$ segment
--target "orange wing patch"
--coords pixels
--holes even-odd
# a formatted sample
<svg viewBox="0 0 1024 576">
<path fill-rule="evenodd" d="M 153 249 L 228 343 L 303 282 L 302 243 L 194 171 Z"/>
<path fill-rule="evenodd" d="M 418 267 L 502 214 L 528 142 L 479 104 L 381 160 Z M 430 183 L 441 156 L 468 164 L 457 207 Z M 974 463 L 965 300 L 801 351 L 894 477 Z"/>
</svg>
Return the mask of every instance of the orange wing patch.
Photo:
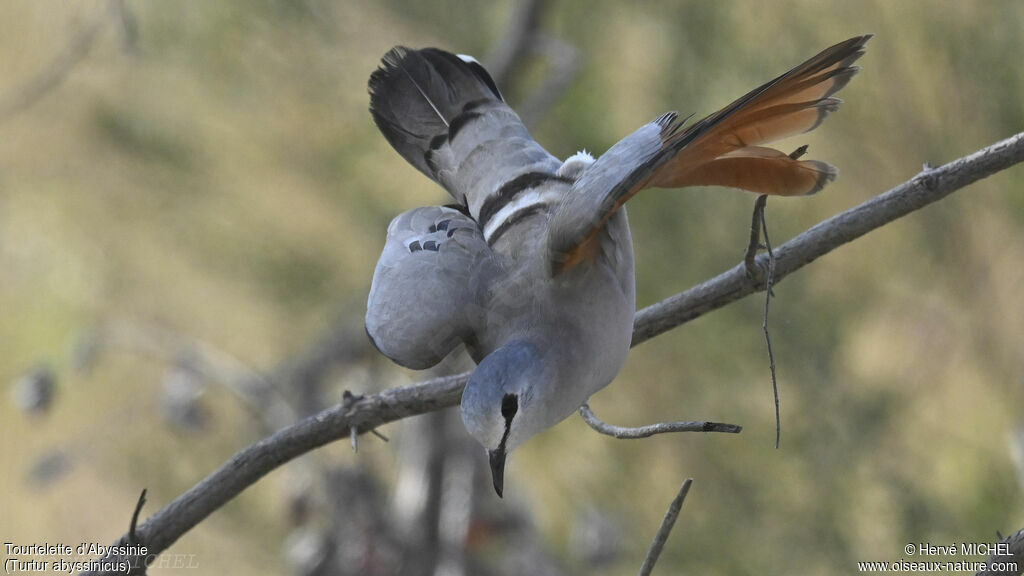
<svg viewBox="0 0 1024 576">
<path fill-rule="evenodd" d="M 772 148 L 752 146 L 735 150 L 687 171 L 684 177 L 673 181 L 673 186 L 713 185 L 737 188 L 761 194 L 771 194 L 785 196 L 808 195 L 816 193 L 836 178 L 838 172 L 835 167 L 821 161 L 800 161 Z"/>
<path fill-rule="evenodd" d="M 798 159 L 807 148 L 803 146 L 791 155 L 760 145 L 813 130 L 828 114 L 837 110 L 841 101 L 830 96 L 845 86 L 860 68 L 852 65 L 863 53 L 871 34 L 852 38 L 829 48 L 782 75 L 752 91 L 718 111 L 684 128 L 673 114 L 664 115 L 657 120 L 661 127 L 661 150 L 651 160 L 637 167 L 603 200 L 590 228 L 568 244 L 571 248 L 553 256 L 553 272 L 557 274 L 590 257 L 595 251 L 595 239 L 614 212 L 642 189 L 653 186 L 672 188 L 702 185 L 716 185 L 738 188 L 761 194 L 791 196 L 814 194 L 838 176 L 836 168 L 823 162 Z"/>
<path fill-rule="evenodd" d="M 835 177 L 836 170 L 825 163 L 786 161 L 787 155 L 758 145 L 814 130 L 830 112 L 837 110 L 841 100 L 829 97 L 846 85 L 859 68 L 851 64 L 864 53 L 864 47 L 871 35 L 854 38 L 833 46 L 774 80 L 762 86 L 717 112 L 670 137 L 664 145 L 671 146 L 673 142 L 690 140 L 680 151 L 657 170 L 650 180 L 650 186 L 677 187 L 700 185 L 725 185 L 761 193 L 787 196 L 814 193 Z M 739 169 L 741 174 L 731 176 L 725 173 L 729 169 Z"/>
</svg>

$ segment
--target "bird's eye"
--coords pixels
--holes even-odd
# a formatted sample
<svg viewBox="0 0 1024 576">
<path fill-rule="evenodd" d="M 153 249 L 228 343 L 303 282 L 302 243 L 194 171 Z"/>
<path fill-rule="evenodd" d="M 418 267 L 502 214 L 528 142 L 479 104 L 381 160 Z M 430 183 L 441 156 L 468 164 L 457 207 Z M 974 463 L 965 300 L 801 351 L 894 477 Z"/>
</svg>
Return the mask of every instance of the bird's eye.
<svg viewBox="0 0 1024 576">
<path fill-rule="evenodd" d="M 509 420 L 514 417 L 518 409 L 518 397 L 514 394 L 505 394 L 502 400 L 501 411 L 502 416 L 507 420 Z"/>
</svg>

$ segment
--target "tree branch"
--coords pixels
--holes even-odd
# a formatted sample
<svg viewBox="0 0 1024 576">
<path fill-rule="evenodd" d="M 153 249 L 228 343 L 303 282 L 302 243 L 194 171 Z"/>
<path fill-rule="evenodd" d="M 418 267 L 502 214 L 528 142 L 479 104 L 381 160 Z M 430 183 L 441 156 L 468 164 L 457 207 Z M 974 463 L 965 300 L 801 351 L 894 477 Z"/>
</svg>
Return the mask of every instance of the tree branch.
<svg viewBox="0 0 1024 576">
<path fill-rule="evenodd" d="M 150 555 L 159 554 L 186 532 L 262 477 L 284 463 L 325 444 L 348 436 L 353 428 L 361 434 L 384 423 L 436 410 L 457 404 L 469 373 L 467 373 L 424 381 L 415 385 L 391 389 L 374 395 L 364 396 L 352 403 L 343 403 L 303 420 L 241 450 L 214 472 L 155 514 L 136 530 L 136 542 L 146 546 Z M 136 566 L 138 558 L 108 557 L 113 560 L 125 560 Z M 128 538 L 127 534 L 118 540 L 118 546 L 126 545 Z M 105 572 L 89 572 L 85 574 L 105 574 Z"/>
<path fill-rule="evenodd" d="M 1000 543 L 1005 544 L 1009 554 L 993 554 L 986 562 L 987 569 L 977 572 L 976 576 L 1020 576 L 1024 571 L 1024 528 L 1013 534 L 1001 539 Z"/>
<path fill-rule="evenodd" d="M 502 39 L 492 50 L 486 59 L 486 68 L 498 86 L 507 84 L 515 69 L 522 64 L 525 53 L 529 50 L 541 23 L 541 15 L 547 0 L 519 0 L 513 7 L 508 26 Z"/>
<path fill-rule="evenodd" d="M 682 485 L 679 492 L 670 505 L 663 519 L 662 523 L 653 540 L 643 563 L 639 571 L 639 576 L 649 576 L 655 565 L 675 523 L 681 510 L 681 507 L 687 495 L 692 483 L 692 478 L 688 478 Z"/>
<path fill-rule="evenodd" d="M 662 422 L 650 425 L 638 427 L 621 427 L 608 424 L 600 420 L 591 410 L 585 402 L 579 409 L 579 413 L 586 423 L 594 430 L 599 433 L 621 439 L 635 439 L 646 438 L 658 434 L 684 432 L 709 432 L 738 433 L 743 429 L 739 425 L 717 422 L 699 421 L 677 422 Z"/>
<path fill-rule="evenodd" d="M 768 271 L 765 280 L 765 300 L 762 327 L 766 342 L 775 408 L 776 426 L 775 449 L 779 448 L 781 433 L 781 422 L 780 405 L 775 361 L 768 324 L 770 305 L 771 299 L 774 295 L 772 288 L 775 279 L 776 259 L 770 243 L 765 215 L 766 196 L 762 195 L 758 198 L 760 209 L 755 209 L 755 214 L 758 214 L 764 239 L 764 244 L 768 258 Z"/>
<path fill-rule="evenodd" d="M 301 421 L 241 450 L 217 470 L 146 521 L 138 530 L 138 539 L 153 555 L 161 552 L 214 511 L 278 466 L 311 450 L 349 435 L 351 430 L 364 433 L 384 423 L 456 405 L 469 372 L 365 396 L 348 406 L 339 405 Z M 775 250 L 777 281 L 835 248 L 887 223 L 940 199 L 961 188 L 1024 160 L 1024 132 L 938 168 L 927 169 L 909 181 L 813 227 Z M 741 262 L 732 269 L 695 287 L 639 311 L 635 316 L 632 346 L 637 345 L 684 323 L 764 288 L 764 284 L 748 276 Z M 756 257 L 757 266 L 766 267 L 766 255 Z M 116 546 L 124 546 L 128 539 L 126 534 L 117 541 Z"/>
<path fill-rule="evenodd" d="M 531 58 L 543 57 L 550 66 L 543 79 L 523 102 L 516 106 L 516 110 L 526 126 L 531 127 L 542 117 L 568 88 L 577 75 L 581 58 L 577 49 L 569 43 L 555 36 L 545 33 L 541 28 L 542 14 L 550 3 L 546 0 L 520 0 L 514 4 L 507 29 L 502 39 L 486 57 L 486 67 L 498 86 L 507 86 Z"/>
<path fill-rule="evenodd" d="M 47 94 L 61 85 L 75 67 L 87 57 L 103 29 L 116 17 L 127 23 L 128 14 L 122 0 L 110 0 L 107 11 L 95 15 L 71 37 L 68 43 L 49 65 L 27 83 L 0 99 L 0 124 L 38 102 Z"/>
<path fill-rule="evenodd" d="M 776 284 L 785 277 L 828 252 L 873 230 L 936 201 L 976 181 L 1024 161 L 1024 133 L 1021 133 L 937 168 L 927 168 L 910 180 L 853 208 L 822 222 L 775 249 L 776 267 L 774 280 Z M 725 273 L 638 312 L 634 321 L 634 346 L 679 325 L 762 289 L 763 283 L 747 277 L 744 266 L 740 264 Z M 767 256 L 763 254 L 755 259 L 758 267 L 767 267 Z"/>
</svg>

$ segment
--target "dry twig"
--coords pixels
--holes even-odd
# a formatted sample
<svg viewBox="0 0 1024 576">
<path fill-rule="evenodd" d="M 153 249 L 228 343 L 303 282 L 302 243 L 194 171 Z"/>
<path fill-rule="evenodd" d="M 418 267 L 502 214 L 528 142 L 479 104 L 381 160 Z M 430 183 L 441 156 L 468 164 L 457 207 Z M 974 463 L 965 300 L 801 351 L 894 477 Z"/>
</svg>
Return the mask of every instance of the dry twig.
<svg viewBox="0 0 1024 576">
<path fill-rule="evenodd" d="M 1009 555 L 994 554 L 986 562 L 987 569 L 977 572 L 976 576 L 1019 576 L 1024 573 L 1024 528 L 1004 538 L 1000 538 L 1000 543 L 1006 544 Z M 994 565 L 999 569 L 993 569 Z"/>
<path fill-rule="evenodd" d="M 639 427 L 621 427 L 608 424 L 600 420 L 591 410 L 589 405 L 585 403 L 579 409 L 580 415 L 591 428 L 599 433 L 621 439 L 635 439 L 646 438 L 657 434 L 685 432 L 706 432 L 739 433 L 743 428 L 738 425 L 726 423 L 703 421 L 662 422 Z"/>
<path fill-rule="evenodd" d="M 123 0 L 110 0 L 107 10 L 96 14 L 72 36 L 61 52 L 55 56 L 51 63 L 33 78 L 0 99 L 0 123 L 9 119 L 38 102 L 47 94 L 61 85 L 75 68 L 87 57 L 104 28 L 116 18 L 128 26 L 130 16 L 123 4 Z"/>
<path fill-rule="evenodd" d="M 649 576 L 655 565 L 674 525 L 677 519 L 684 501 L 692 483 L 692 478 L 684 481 L 676 497 L 670 505 L 656 534 L 653 540 L 643 563 L 639 571 L 639 576 Z"/>
</svg>

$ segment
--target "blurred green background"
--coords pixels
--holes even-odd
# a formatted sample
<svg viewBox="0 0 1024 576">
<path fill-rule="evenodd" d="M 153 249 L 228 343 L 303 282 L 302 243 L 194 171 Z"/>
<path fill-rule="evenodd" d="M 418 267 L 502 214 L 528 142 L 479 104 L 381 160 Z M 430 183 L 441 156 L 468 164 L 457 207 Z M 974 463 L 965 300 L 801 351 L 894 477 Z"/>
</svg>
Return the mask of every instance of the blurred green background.
<svg viewBox="0 0 1024 576">
<path fill-rule="evenodd" d="M 366 79 L 391 45 L 435 46 L 483 56 L 492 51 L 509 26 L 513 2 L 313 1 L 129 2 L 121 13 L 104 2 L 51 2 L 0 3 L 0 376 L 11 385 L 35 366 L 50 365 L 56 379 L 55 399 L 46 414 L 19 413 L 13 392 L 0 395 L 0 539 L 16 543 L 111 541 L 124 532 L 140 488 L 149 487 L 151 514 L 265 432 L 228 390 L 210 386 L 200 400 L 209 420 L 200 433 L 169 429 L 160 418 L 161 386 L 173 363 L 124 345 L 97 352 L 88 371 L 73 369 L 89 331 L 127 325 L 193 339 L 256 371 L 272 371 L 340 322 L 359 334 L 368 286 L 389 219 L 410 207 L 447 201 L 444 192 L 402 161 L 377 132 L 367 111 Z M 709 419 L 743 424 L 740 436 L 691 434 L 623 442 L 596 435 L 575 416 L 519 449 L 510 464 L 504 506 L 523 508 L 550 553 L 568 573 L 634 573 L 665 510 L 684 477 L 696 479 L 657 573 L 854 573 L 857 560 L 898 560 L 907 542 L 986 541 L 1024 526 L 1024 168 L 1015 167 L 858 240 L 788 278 L 776 288 L 771 320 L 782 402 L 782 448 L 774 450 L 774 410 L 761 322 L 763 298 L 750 298 L 635 348 L 620 377 L 590 403 L 602 419 L 627 426 L 674 419 Z M 1024 4 L 1013 0 L 982 2 L 597 2 L 559 0 L 543 11 L 540 29 L 577 50 L 578 75 L 532 130 L 538 141 L 559 158 L 584 148 L 598 152 L 667 109 L 705 115 L 836 41 L 874 32 L 860 73 L 841 95 L 847 103 L 820 128 L 779 148 L 810 144 L 810 156 L 839 166 L 839 180 L 815 198 L 768 201 L 769 227 L 776 244 L 915 175 L 926 161 L 938 165 L 1024 130 Z M 651 304 L 735 265 L 745 246 L 753 195 L 722 189 L 646 192 L 629 205 L 637 258 L 638 306 Z M 202 573 L 282 574 L 288 474 L 276 472 L 211 517 L 172 548 L 200 556 Z M 358 456 L 342 445 L 320 450 L 315 459 L 369 471 L 392 494 L 404 424 L 385 426 L 392 443 L 363 438 Z M 570 545 L 581 511 L 596 509 L 614 522 L 621 552 L 601 568 L 585 567 Z M 331 390 L 365 392 L 421 378 L 371 356 L 331 375 Z M 541 58 L 518 71 L 505 94 L 515 107 L 552 68 Z M 68 51 L 80 55 L 57 85 L 19 107 L 21 96 Z M 94 26 L 87 53 L 74 39 Z"/>
</svg>

